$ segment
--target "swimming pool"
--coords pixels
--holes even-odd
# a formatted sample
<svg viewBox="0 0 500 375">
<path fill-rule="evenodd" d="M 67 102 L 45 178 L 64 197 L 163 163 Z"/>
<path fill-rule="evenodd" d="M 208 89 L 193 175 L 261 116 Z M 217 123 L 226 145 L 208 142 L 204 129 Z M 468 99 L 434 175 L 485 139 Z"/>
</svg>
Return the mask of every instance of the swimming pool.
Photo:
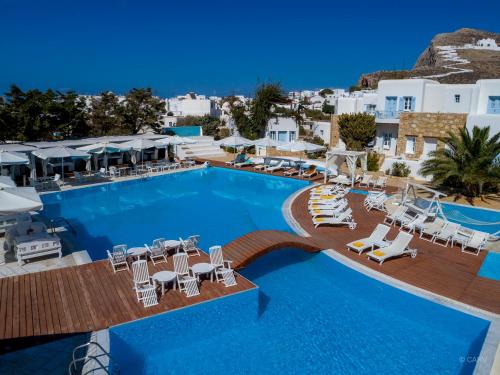
<svg viewBox="0 0 500 375">
<path fill-rule="evenodd" d="M 213 245 L 223 245 L 236 238 L 254 230 L 263 229 L 273 229 L 291 231 L 284 218 L 281 211 L 284 201 L 294 192 L 308 185 L 309 182 L 213 167 L 158 176 L 145 179 L 113 183 L 73 190 L 42 195 L 44 206 L 42 214 L 50 218 L 65 217 L 76 230 L 77 239 L 93 260 L 106 258 L 105 249 L 111 249 L 113 245 L 124 243 L 132 247 L 150 243 L 156 238 L 176 239 L 194 234 L 201 234 L 201 247 L 205 249 Z"/>
<path fill-rule="evenodd" d="M 473 372 L 474 362 L 464 358 L 477 358 L 489 325 L 488 321 L 473 317 L 406 293 L 365 276 L 335 261 L 323 253 L 314 255 L 290 249 L 268 254 L 248 266 L 242 273 L 258 285 L 259 289 L 115 327 L 110 329 L 111 352 L 118 363 L 122 374 L 139 374 L 202 373 L 211 374 L 232 373 L 389 374 L 468 374 Z"/>
</svg>

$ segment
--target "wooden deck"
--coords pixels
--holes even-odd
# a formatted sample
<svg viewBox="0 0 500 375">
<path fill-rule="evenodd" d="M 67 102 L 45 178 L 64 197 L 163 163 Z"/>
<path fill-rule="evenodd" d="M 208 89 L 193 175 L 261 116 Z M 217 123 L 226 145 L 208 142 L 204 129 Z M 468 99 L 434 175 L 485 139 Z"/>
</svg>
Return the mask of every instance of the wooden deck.
<svg viewBox="0 0 500 375">
<path fill-rule="evenodd" d="M 135 293 L 132 289 L 132 271 L 121 271 L 114 274 L 107 260 L 102 260 L 88 264 L 0 279 L 0 339 L 10 339 L 39 336 L 86 332 L 102 329 L 118 324 L 138 319 L 254 288 L 254 283 L 237 274 L 237 286 L 226 288 L 223 284 L 204 280 L 201 285 L 199 296 L 188 298 L 182 292 L 170 290 L 163 296 L 159 296 L 159 305 L 145 309 L 136 299 Z M 234 269 L 242 268 L 257 257 L 277 249 L 287 247 L 297 247 L 309 252 L 319 251 L 321 248 L 308 239 L 284 232 L 270 230 L 252 232 L 229 243 L 223 248 L 224 256 L 232 260 Z M 165 269 L 172 270 L 173 262 L 169 256 L 169 262 L 154 266 L 148 261 L 150 275 Z M 189 257 L 189 264 L 209 261 L 207 254 L 203 253 L 199 256 Z"/>
<path fill-rule="evenodd" d="M 135 293 L 132 288 L 132 271 L 121 271 L 114 274 L 108 261 L 98 261 L 88 264 L 0 279 L 0 339 L 7 339 L 36 336 L 87 332 L 106 328 L 115 325 L 190 305 L 254 288 L 255 284 L 237 274 L 237 286 L 227 288 L 222 284 L 206 280 L 202 282 L 199 296 L 188 298 L 179 291 L 168 290 L 164 296 L 159 296 L 159 305 L 145 309 L 136 299 Z M 154 266 L 149 262 L 150 274 L 173 267 L 172 260 L 169 256 L 169 262 Z M 189 257 L 190 264 L 205 262 L 209 259 L 205 253 L 200 256 Z"/>
<path fill-rule="evenodd" d="M 386 261 L 381 266 L 364 255 L 358 256 L 357 253 L 348 251 L 345 245 L 354 240 L 368 237 L 378 223 L 383 222 L 384 214 L 377 211 L 366 212 L 362 204 L 365 196 L 358 194 L 348 194 L 347 198 L 353 211 L 353 216 L 358 225 L 356 229 L 352 231 L 346 227 L 331 227 L 325 226 L 315 229 L 307 209 L 307 203 L 310 192 L 306 191 L 299 195 L 292 205 L 292 214 L 299 223 L 313 238 L 315 243 L 324 248 L 332 248 L 343 255 L 373 269 L 405 282 L 455 300 L 495 313 L 500 314 L 500 281 L 479 277 L 477 274 L 486 255 L 485 250 L 478 256 L 462 253 L 459 247 L 450 248 L 437 245 L 420 239 L 416 234 L 410 245 L 418 250 L 418 256 L 414 259 L 407 257 L 396 258 Z M 392 239 L 396 237 L 398 229 L 394 227 L 387 238 Z"/>
</svg>

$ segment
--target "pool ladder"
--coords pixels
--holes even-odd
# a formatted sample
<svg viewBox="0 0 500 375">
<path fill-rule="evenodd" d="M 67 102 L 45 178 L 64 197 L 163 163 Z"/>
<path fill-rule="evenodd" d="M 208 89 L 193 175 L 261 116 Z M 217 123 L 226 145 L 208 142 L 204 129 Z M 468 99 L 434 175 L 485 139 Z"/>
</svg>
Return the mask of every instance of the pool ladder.
<svg viewBox="0 0 500 375">
<path fill-rule="evenodd" d="M 98 374 L 115 375 L 120 373 L 118 365 L 114 361 L 109 353 L 97 342 L 93 341 L 90 341 L 86 343 L 78 346 L 73 349 L 72 356 L 72 360 L 69 365 L 68 370 L 68 375 L 82 374 L 80 375 L 91 374 Z M 82 371 L 87 363 L 92 361 L 95 362 L 95 366 L 84 374 Z M 89 354 L 89 350 L 91 347 L 95 347 L 101 351 L 101 354 L 97 354 L 93 355 Z M 76 355 L 78 351 L 85 348 L 88 348 L 84 356 L 77 357 Z M 104 357 L 108 359 L 108 364 L 106 365 L 102 363 L 101 358 Z M 82 366 L 79 373 L 77 365 Z"/>
<path fill-rule="evenodd" d="M 72 225 L 64 218 L 62 217 L 56 217 L 58 218 L 51 219 L 50 222 L 52 233 L 55 233 L 55 228 L 61 226 L 65 227 L 69 230 L 75 235 L 76 235 L 76 231 Z"/>
</svg>

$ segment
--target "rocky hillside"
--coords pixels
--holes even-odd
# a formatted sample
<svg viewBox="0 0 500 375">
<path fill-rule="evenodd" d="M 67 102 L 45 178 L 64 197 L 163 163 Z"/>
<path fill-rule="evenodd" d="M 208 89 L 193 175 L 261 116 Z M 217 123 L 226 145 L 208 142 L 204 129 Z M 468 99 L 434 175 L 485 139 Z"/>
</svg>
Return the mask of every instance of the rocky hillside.
<svg viewBox="0 0 500 375">
<path fill-rule="evenodd" d="M 412 70 L 392 71 L 380 71 L 362 75 L 356 85 L 363 88 L 376 88 L 379 80 L 384 79 L 427 78 L 436 80 L 443 83 L 475 83 L 478 79 L 493 78 L 500 78 L 500 50 L 481 48 L 475 46 L 478 41 L 484 39 L 494 39 L 500 47 L 500 34 L 484 31 L 464 28 L 451 33 L 444 33 L 435 35 L 428 47 L 421 53 Z"/>
</svg>

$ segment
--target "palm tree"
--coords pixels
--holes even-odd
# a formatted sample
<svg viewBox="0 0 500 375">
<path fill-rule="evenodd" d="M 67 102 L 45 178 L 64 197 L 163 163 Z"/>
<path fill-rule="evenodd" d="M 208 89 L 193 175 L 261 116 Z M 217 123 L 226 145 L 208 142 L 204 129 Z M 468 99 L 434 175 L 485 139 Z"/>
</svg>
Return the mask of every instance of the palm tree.
<svg viewBox="0 0 500 375">
<path fill-rule="evenodd" d="M 475 126 L 471 133 L 464 127 L 458 135 L 450 132 L 447 138 L 441 139 L 447 147 L 429 153 L 431 158 L 423 162 L 420 173 L 425 176 L 432 175 L 433 183 L 462 191 L 469 197 L 482 195 L 485 187 L 497 189 L 500 182 L 500 133 L 496 133 L 493 137 L 489 137 L 490 127 L 479 128 Z"/>
</svg>

